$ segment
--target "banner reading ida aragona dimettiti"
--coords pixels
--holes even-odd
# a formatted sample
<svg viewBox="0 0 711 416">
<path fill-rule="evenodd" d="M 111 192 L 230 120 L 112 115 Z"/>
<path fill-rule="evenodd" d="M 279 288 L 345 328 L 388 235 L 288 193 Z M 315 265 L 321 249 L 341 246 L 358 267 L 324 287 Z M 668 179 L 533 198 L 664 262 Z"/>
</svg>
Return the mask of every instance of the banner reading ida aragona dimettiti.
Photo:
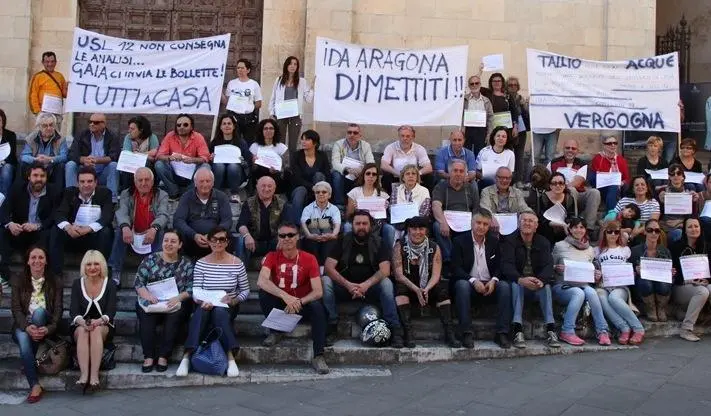
<svg viewBox="0 0 711 416">
<path fill-rule="evenodd" d="M 407 124 L 427 126 L 460 125 L 462 120 L 463 98 L 466 88 L 467 46 L 460 46 L 418 50 L 393 49 L 356 45 L 319 37 L 316 46 L 315 70 L 316 76 L 314 107 L 314 119 L 320 121 L 353 122 L 364 124 L 395 125 Z"/>
<path fill-rule="evenodd" d="M 652 57 L 631 59 L 623 61 L 592 61 L 531 49 L 527 49 L 528 79 L 530 98 L 531 128 L 599 129 L 680 132 L 680 126 L 678 54 L 674 53 Z"/>
<path fill-rule="evenodd" d="M 65 111 L 72 112 L 138 113 L 171 114 L 184 113 L 214 115 L 218 114 L 230 38 L 230 34 L 195 39 L 175 41 L 143 41 L 117 38 L 75 28 L 68 90 Z"/>
</svg>

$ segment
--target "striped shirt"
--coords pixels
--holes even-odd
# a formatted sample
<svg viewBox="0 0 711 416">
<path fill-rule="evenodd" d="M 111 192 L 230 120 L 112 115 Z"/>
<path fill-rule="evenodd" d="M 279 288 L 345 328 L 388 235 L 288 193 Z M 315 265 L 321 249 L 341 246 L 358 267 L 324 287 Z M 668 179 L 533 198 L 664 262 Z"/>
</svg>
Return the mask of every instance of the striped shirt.
<svg viewBox="0 0 711 416">
<path fill-rule="evenodd" d="M 637 202 L 634 197 L 624 197 L 619 200 L 614 209 L 615 213 L 620 213 L 624 208 L 627 204 L 633 203 L 637 205 L 640 209 L 641 213 L 640 221 L 644 222 L 649 219 L 650 219 L 653 214 L 660 214 L 660 205 L 658 201 L 654 199 L 650 199 L 642 203 Z"/>
<path fill-rule="evenodd" d="M 245 302 L 249 296 L 250 288 L 246 270 L 243 263 L 240 261 L 233 264 L 219 264 L 209 263 L 201 259 L 195 263 L 193 275 L 193 287 L 208 290 L 223 290 L 229 295 L 236 295 L 238 302 Z"/>
</svg>

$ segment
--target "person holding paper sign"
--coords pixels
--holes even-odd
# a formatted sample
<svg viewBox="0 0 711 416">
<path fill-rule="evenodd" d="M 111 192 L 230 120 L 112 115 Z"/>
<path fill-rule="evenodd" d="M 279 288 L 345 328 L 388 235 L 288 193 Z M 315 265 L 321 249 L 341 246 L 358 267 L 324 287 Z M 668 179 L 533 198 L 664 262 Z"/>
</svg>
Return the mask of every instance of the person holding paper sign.
<svg viewBox="0 0 711 416">
<path fill-rule="evenodd" d="M 34 74 L 30 82 L 28 97 L 30 111 L 36 115 L 41 111 L 43 100 L 45 94 L 60 98 L 66 98 L 67 94 L 67 83 L 62 73 L 55 70 L 57 62 L 56 54 L 51 51 L 47 51 L 42 54 L 42 60 L 43 70 Z"/>
<path fill-rule="evenodd" d="M 711 297 L 711 287 L 708 279 L 699 279 L 687 280 L 681 267 L 680 258 L 684 256 L 697 255 L 709 255 L 711 251 L 698 219 L 689 217 L 684 220 L 681 239 L 669 245 L 674 267 L 678 272 L 675 277 L 672 292 L 673 301 L 680 307 L 687 310 L 681 326 L 680 337 L 685 340 L 695 342 L 701 340 L 695 331 L 695 325 L 700 313 Z"/>
<path fill-rule="evenodd" d="M 574 217 L 578 217 L 578 208 L 575 200 L 566 186 L 565 176 L 558 172 L 552 174 L 549 180 L 549 190 L 540 194 L 530 194 L 534 197 L 531 206 L 533 210 L 539 216 L 539 225 L 538 233 L 546 238 L 553 244 L 566 238 L 568 234 L 566 223 L 568 218 Z"/>
<path fill-rule="evenodd" d="M 312 86 L 302 77 L 300 77 L 300 63 L 299 59 L 293 56 L 288 56 L 283 64 L 282 73 L 275 81 L 272 89 L 272 93 L 269 104 L 269 114 L 279 124 L 279 128 L 282 133 L 290 151 L 295 151 L 297 148 L 297 143 L 302 125 L 302 116 L 304 109 L 304 101 L 311 104 L 314 95 Z"/>
<path fill-rule="evenodd" d="M 219 128 L 214 138 L 208 145 L 210 153 L 210 160 L 212 164 L 212 169 L 215 176 L 215 188 L 223 190 L 223 182 L 229 190 L 230 203 L 239 203 L 239 191 L 240 187 L 247 178 L 247 174 L 250 170 L 252 161 L 252 155 L 247 146 L 247 142 L 238 135 L 235 132 L 236 124 L 232 116 L 228 114 L 223 114 L 218 119 Z M 241 160 L 233 163 L 215 163 L 215 146 L 230 145 L 239 148 L 241 155 Z"/>
<path fill-rule="evenodd" d="M 361 173 L 356 180 L 357 187 L 352 189 L 348 194 L 348 200 L 345 213 L 345 218 L 352 221 L 356 211 L 363 208 L 358 207 L 358 200 L 370 198 L 378 198 L 383 200 L 384 209 L 387 210 L 389 195 L 382 188 L 380 184 L 380 171 L 375 163 L 370 163 L 365 165 Z M 387 219 L 385 214 L 385 218 L 374 220 L 372 231 L 378 234 L 387 243 L 388 247 L 392 247 L 395 241 L 395 229 L 392 225 L 387 223 Z M 353 230 L 352 225 L 347 222 L 344 226 L 344 234 Z"/>
<path fill-rule="evenodd" d="M 672 259 L 671 253 L 662 243 L 662 230 L 658 220 L 650 219 L 644 223 L 645 231 L 645 242 L 639 245 L 632 247 L 629 262 L 635 266 L 635 285 L 637 292 L 644 302 L 647 316 L 650 321 L 655 322 L 659 321 L 663 322 L 667 322 L 667 313 L 666 308 L 669 301 L 672 290 L 672 283 L 668 283 L 657 281 L 643 279 L 640 273 L 640 262 L 641 258 Z M 672 275 L 676 274 L 676 270 L 672 268 Z"/>
<path fill-rule="evenodd" d="M 501 73 L 494 73 L 489 77 L 488 84 L 488 89 L 482 89 L 482 93 L 491 101 L 494 115 L 494 120 L 493 127 L 503 126 L 507 128 L 510 136 L 514 137 L 518 136 L 518 129 L 514 121 L 518 120 L 519 114 L 515 104 L 515 100 L 513 96 L 508 93 L 506 86 L 506 81 Z M 503 124 L 497 124 L 497 120 L 503 121 Z"/>
<path fill-rule="evenodd" d="M 58 189 L 64 189 L 64 167 L 68 157 L 68 150 L 66 139 L 59 134 L 58 129 L 58 123 L 55 115 L 47 113 L 40 113 L 35 122 L 35 130 L 28 135 L 25 140 L 25 145 L 20 155 L 21 167 L 21 171 L 24 176 L 27 172 L 28 167 L 35 163 L 39 163 L 45 166 L 49 174 L 48 178 L 50 183 Z"/>
<path fill-rule="evenodd" d="M 320 146 L 320 136 L 315 130 L 307 130 L 301 134 L 301 149 L 291 153 L 290 173 L 291 189 L 292 218 L 293 222 L 299 223 L 304 205 L 314 200 L 314 195 L 311 189 L 316 182 L 326 181 L 331 171 L 330 163 L 326 153 L 318 150 Z"/>
<path fill-rule="evenodd" d="M 699 194 L 693 190 L 693 184 L 684 184 L 685 174 L 684 167 L 680 164 L 675 163 L 669 166 L 668 171 L 669 178 L 668 185 L 662 187 L 659 192 L 659 201 L 665 204 L 664 209 L 664 215 L 661 221 L 661 225 L 666 234 L 669 244 L 681 238 L 681 228 L 684 218 L 689 215 L 697 216 L 696 208 L 699 198 Z M 677 197 L 681 197 L 684 198 L 677 203 Z M 688 212 L 685 214 L 675 214 L 675 212 L 684 212 Z"/>
<path fill-rule="evenodd" d="M 597 292 L 605 315 L 619 332 L 618 341 L 622 346 L 628 344 L 635 345 L 639 344 L 644 340 L 645 331 L 643 326 L 633 311 L 630 290 L 626 285 L 621 287 L 598 287 Z M 596 262 L 601 266 L 606 263 L 627 263 L 631 255 L 630 248 L 623 242 L 620 223 L 616 221 L 608 221 L 603 226 L 599 246 L 596 250 Z"/>
<path fill-rule="evenodd" d="M 116 134 L 106 128 L 106 115 L 99 113 L 95 113 L 90 116 L 89 123 L 89 128 L 75 138 L 70 149 L 68 160 L 65 167 L 65 182 L 67 187 L 76 186 L 77 172 L 78 168 L 82 166 L 93 167 L 97 174 L 99 184 L 107 187 L 112 193 L 113 202 L 117 202 L 119 189 L 119 176 L 117 170 L 117 164 L 122 144 Z"/>
<path fill-rule="evenodd" d="M 278 227 L 279 247 L 276 251 L 270 252 L 264 260 L 258 277 L 259 299 L 262 312 L 266 318 L 275 307 L 289 314 L 299 314 L 310 320 L 314 355 L 311 362 L 313 368 L 319 374 L 326 374 L 330 371 L 323 356 L 326 343 L 326 313 L 321 299 L 324 295 L 324 290 L 316 257 L 309 253 L 297 249 L 297 244 L 299 237 L 299 228 L 294 224 L 285 222 Z M 267 347 L 272 347 L 280 341 L 282 333 L 271 329 L 269 334 L 264 340 L 262 344 Z"/>
<path fill-rule="evenodd" d="M 228 364 L 227 377 L 236 377 L 240 374 L 235 359 L 235 355 L 239 348 L 234 328 L 233 321 L 239 310 L 239 305 L 247 300 L 250 292 L 250 287 L 245 266 L 240 259 L 229 253 L 228 248 L 231 242 L 231 238 L 226 228 L 218 226 L 208 232 L 207 237 L 210 249 L 210 254 L 197 260 L 194 266 L 192 288 L 200 288 L 209 291 L 221 291 L 226 294 L 219 301 L 228 307 L 217 306 L 207 301 L 195 299 L 195 308 L 189 323 L 188 337 L 185 342 L 185 351 L 180 364 L 176 372 L 176 376 L 186 376 L 189 370 L 190 356 L 202 340 L 202 336 L 210 328 L 221 328 L 219 341 L 227 356 Z"/>
<path fill-rule="evenodd" d="M 414 142 L 416 135 L 414 127 L 407 125 L 403 125 L 398 128 L 398 141 L 391 143 L 385 147 L 380 163 L 380 169 L 382 172 L 382 183 L 383 189 L 387 192 L 391 192 L 393 183 L 400 174 L 403 167 L 409 164 L 416 164 L 420 169 L 420 176 L 425 187 L 431 188 L 434 178 L 432 174 L 433 170 L 427 151 L 422 145 Z"/>
<path fill-rule="evenodd" d="M 209 163 L 210 153 L 204 136 L 194 130 L 194 118 L 188 114 L 178 114 L 174 131 L 168 132 L 161 143 L 157 153 L 156 172 L 171 200 L 179 200 L 181 186 L 193 187 L 193 178 L 179 177 L 170 162 L 179 162 L 190 165 L 195 165 L 195 173 L 202 167 L 210 169 Z"/>
<path fill-rule="evenodd" d="M 620 172 L 623 183 L 619 185 L 611 185 L 599 189 L 601 197 L 604 202 L 607 211 L 613 209 L 617 201 L 621 186 L 623 184 L 628 184 L 630 180 L 628 167 L 626 159 L 622 155 L 617 153 L 618 137 L 604 135 L 601 137 L 602 147 L 601 152 L 594 156 L 588 166 L 588 180 L 592 186 L 596 186 L 596 174 L 601 173 Z"/>
<path fill-rule="evenodd" d="M 577 346 L 582 345 L 586 342 L 575 334 L 577 316 L 584 302 L 588 302 L 594 322 L 597 337 L 599 345 L 611 345 L 609 330 L 597 292 L 590 284 L 578 281 L 566 281 L 566 260 L 591 264 L 595 258 L 594 248 L 590 246 L 587 234 L 587 227 L 584 220 L 580 218 L 570 218 L 567 223 L 568 229 L 568 236 L 563 240 L 555 243 L 552 254 L 556 276 L 556 283 L 551 290 L 556 301 L 566 306 L 560 335 L 560 339 L 568 344 Z M 600 270 L 594 270 L 594 281 L 598 282 L 601 277 Z"/>
<path fill-rule="evenodd" d="M 17 168 L 18 162 L 16 154 L 17 146 L 16 135 L 13 131 L 6 129 L 7 118 L 4 111 L 0 108 L 0 193 L 7 196 L 14 179 L 14 175 Z"/>
<path fill-rule="evenodd" d="M 93 168 L 88 166 L 82 166 L 78 173 L 78 186 L 65 189 L 61 202 L 55 213 L 56 228 L 52 229 L 49 248 L 52 271 L 58 276 L 63 276 L 64 254 L 66 250 L 85 250 L 89 248 L 97 248 L 106 259 L 110 255 L 112 240 L 112 222 L 114 215 L 114 208 L 111 193 L 108 189 L 97 186 L 97 175 Z"/>
<path fill-rule="evenodd" d="M 362 166 L 367 163 L 373 163 L 375 162 L 370 143 L 362 139 L 361 128 L 358 124 L 354 123 L 347 124 L 346 137 L 335 142 L 332 147 L 331 160 L 332 169 L 331 176 L 333 187 L 333 202 L 340 207 L 345 206 L 346 201 L 345 197 L 347 192 L 355 187 L 355 180 L 362 170 Z M 351 162 L 351 166 L 345 166 L 344 161 L 347 157 L 350 160 L 359 162 L 360 166 L 356 168 Z"/>
<path fill-rule="evenodd" d="M 647 139 L 646 148 L 646 154 L 638 160 L 637 168 L 636 172 L 640 174 L 644 174 L 647 181 L 651 183 L 656 192 L 657 188 L 665 185 L 667 181 L 664 179 L 653 179 L 647 171 L 658 171 L 667 169 L 669 165 L 667 161 L 662 157 L 663 141 L 659 136 L 651 136 Z"/>
<path fill-rule="evenodd" d="M 528 212 L 532 211 L 526 202 L 523 193 L 520 189 L 511 186 L 513 174 L 508 167 L 501 167 L 496 170 L 495 184 L 484 188 L 481 193 L 481 208 L 485 209 L 494 214 L 502 214 Z M 493 232 L 498 232 L 500 228 L 496 217 L 493 217 L 491 226 Z"/>
<path fill-rule="evenodd" d="M 152 131 L 150 122 L 145 116 L 136 116 L 128 120 L 128 131 L 123 140 L 122 151 L 133 152 L 131 153 L 146 155 L 147 160 L 146 167 L 154 169 L 157 152 L 160 145 L 158 138 Z M 126 172 L 120 172 L 120 187 L 121 191 L 129 188 L 133 183 L 133 174 Z"/>
<path fill-rule="evenodd" d="M 193 285 L 193 263 L 186 257 L 179 254 L 182 244 L 182 238 L 178 232 L 173 229 L 166 229 L 161 242 L 162 248 L 161 252 L 150 254 L 143 259 L 138 267 L 134 282 L 134 287 L 137 293 L 136 312 L 139 322 L 140 336 L 144 359 L 142 369 L 144 373 L 152 371 L 154 366 L 158 372 L 166 372 L 168 365 L 168 360 L 172 354 L 176 338 L 181 326 L 185 324 L 192 310 L 192 302 L 187 301 L 190 299 Z M 178 295 L 167 299 L 158 297 L 150 290 L 150 286 L 161 282 L 171 282 L 177 290 Z M 166 312 L 150 312 L 146 310 L 150 305 L 154 305 L 165 302 Z M 160 345 L 156 349 L 156 332 L 157 326 L 162 323 L 163 329 Z"/>
<path fill-rule="evenodd" d="M 503 166 L 508 168 L 513 173 L 515 169 L 515 156 L 512 150 L 510 150 L 510 137 L 507 129 L 500 126 L 494 129 L 489 141 L 490 145 L 481 150 L 477 157 L 476 167 L 477 171 L 477 179 L 479 179 L 478 187 L 482 189 L 495 183 L 495 170 Z"/>
<path fill-rule="evenodd" d="M 429 190 L 420 184 L 420 180 L 419 171 L 416 165 L 406 165 L 401 172 L 399 185 L 394 186 L 393 193 L 390 200 L 390 210 L 394 205 L 407 204 L 412 204 L 417 207 L 418 215 L 422 216 L 429 217 L 431 213 L 431 200 Z M 404 231 L 404 223 L 396 224 L 393 224 L 396 230 L 396 239 L 400 239 Z M 391 217 L 391 224 L 393 222 Z"/>
<path fill-rule="evenodd" d="M 465 147 L 477 155 L 481 149 L 485 147 L 487 139 L 490 135 L 494 127 L 494 115 L 492 103 L 482 92 L 481 79 L 479 75 L 472 75 L 468 81 L 468 91 L 464 98 L 465 102 L 464 107 L 464 112 L 476 112 L 483 113 L 486 121 L 484 126 L 465 126 Z"/>
<path fill-rule="evenodd" d="M 670 162 L 670 166 L 674 164 L 678 164 L 682 165 L 685 172 L 691 172 L 703 174 L 703 168 L 701 162 L 695 158 L 697 150 L 696 140 L 692 138 L 686 138 L 680 141 L 679 154 Z M 703 184 L 695 183 L 690 183 L 690 184 L 696 192 L 700 192 L 704 190 Z"/>
<path fill-rule="evenodd" d="M 340 209 L 328 202 L 331 195 L 332 189 L 329 183 L 325 181 L 317 182 L 313 187 L 316 200 L 305 208 L 300 217 L 301 228 L 304 234 L 303 249 L 317 257 L 319 265 L 323 265 L 328 254 L 330 253 L 338 238 L 341 226 L 341 218 Z"/>
<path fill-rule="evenodd" d="M 282 157 L 282 168 L 286 163 L 288 155 L 288 149 L 286 145 L 281 143 L 282 137 L 280 128 L 275 120 L 269 119 L 263 119 L 258 126 L 255 142 L 250 145 L 249 150 L 252 155 L 252 171 L 251 180 L 255 185 L 262 176 L 269 176 L 274 180 L 280 193 L 286 192 L 285 185 L 283 180 L 281 171 L 271 166 L 264 166 L 263 162 L 258 161 L 259 155 L 265 152 L 271 152 L 277 157 Z"/>
<path fill-rule="evenodd" d="M 226 105 L 228 111 L 233 117 L 237 125 L 235 130 L 236 138 L 250 144 L 254 141 L 257 125 L 259 118 L 259 110 L 262 105 L 262 95 L 260 85 L 254 80 L 249 77 L 252 67 L 251 61 L 242 58 L 237 61 L 236 70 L 238 77 L 229 81 L 222 97 L 222 103 Z"/>
</svg>

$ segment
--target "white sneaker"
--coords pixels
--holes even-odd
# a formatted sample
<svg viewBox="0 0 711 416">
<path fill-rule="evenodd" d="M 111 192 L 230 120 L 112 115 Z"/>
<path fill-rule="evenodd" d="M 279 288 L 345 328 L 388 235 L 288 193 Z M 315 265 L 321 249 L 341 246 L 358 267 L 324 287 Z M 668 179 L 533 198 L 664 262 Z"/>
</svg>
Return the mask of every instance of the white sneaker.
<svg viewBox="0 0 711 416">
<path fill-rule="evenodd" d="M 176 371 L 176 376 L 179 377 L 184 377 L 188 375 L 189 371 L 190 363 L 188 358 L 183 358 L 180 363 L 179 367 Z"/>
<path fill-rule="evenodd" d="M 239 369 L 235 361 L 231 360 L 229 361 L 227 372 L 227 377 L 233 378 L 239 376 Z"/>
</svg>

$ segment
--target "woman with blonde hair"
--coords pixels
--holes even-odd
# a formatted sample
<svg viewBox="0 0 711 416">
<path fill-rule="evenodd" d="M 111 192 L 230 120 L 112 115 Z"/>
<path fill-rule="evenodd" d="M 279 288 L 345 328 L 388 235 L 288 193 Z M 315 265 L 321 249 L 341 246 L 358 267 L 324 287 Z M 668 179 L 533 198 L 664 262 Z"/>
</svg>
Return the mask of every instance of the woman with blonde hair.
<svg viewBox="0 0 711 416">
<path fill-rule="evenodd" d="M 390 205 L 403 204 L 415 204 L 418 208 L 419 216 L 429 217 L 431 213 L 431 198 L 429 190 L 420 184 L 420 175 L 418 167 L 413 164 L 408 164 L 401 169 L 400 176 L 400 181 L 399 185 L 393 187 L 393 192 L 391 196 Z M 402 236 L 404 228 L 404 223 L 395 225 L 396 231 L 395 241 L 399 240 Z"/>
<path fill-rule="evenodd" d="M 650 182 L 654 190 L 666 184 L 666 180 L 662 179 L 652 179 L 650 174 L 646 173 L 647 169 L 651 171 L 666 169 L 669 165 L 666 160 L 662 157 L 663 145 L 663 140 L 657 136 L 651 136 L 647 139 L 646 146 L 646 154 L 638 160 L 637 168 L 636 172 L 640 175 L 644 175 L 646 180 Z"/>
</svg>

